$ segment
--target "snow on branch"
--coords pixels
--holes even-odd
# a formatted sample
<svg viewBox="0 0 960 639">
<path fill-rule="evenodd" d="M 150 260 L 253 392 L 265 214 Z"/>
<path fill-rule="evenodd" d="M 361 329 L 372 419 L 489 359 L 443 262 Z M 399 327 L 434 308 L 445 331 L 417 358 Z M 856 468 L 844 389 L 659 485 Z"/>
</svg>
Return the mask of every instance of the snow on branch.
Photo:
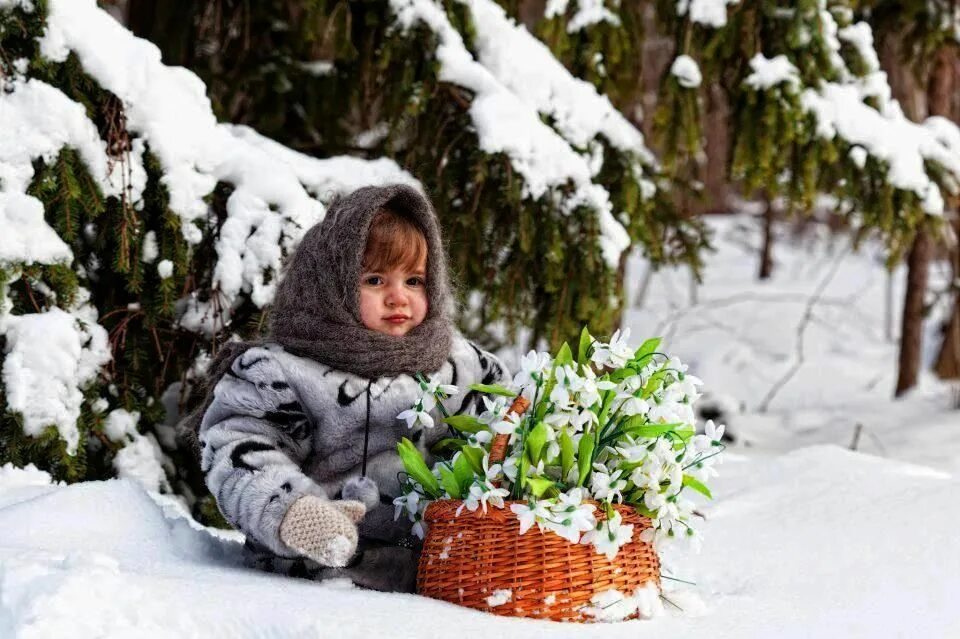
<svg viewBox="0 0 960 639">
<path fill-rule="evenodd" d="M 234 189 L 227 203 L 228 218 L 216 244 L 218 258 L 213 283 L 217 298 L 206 303 L 190 297 L 181 302 L 181 327 L 211 335 L 229 323 L 229 312 L 247 293 L 259 308 L 271 301 L 283 251 L 292 249 L 306 230 L 321 219 L 325 211 L 320 195 L 348 190 L 362 183 L 417 182 L 387 158 L 371 162 L 353 158 L 313 160 L 245 130 L 217 123 L 203 84 L 191 71 L 162 64 L 159 50 L 152 43 L 135 37 L 91 0 L 51 0 L 46 32 L 41 42 L 41 52 L 52 61 L 63 61 L 71 51 L 77 55 L 85 71 L 105 89 L 120 97 L 125 108 L 128 129 L 147 145 L 161 163 L 172 210 L 180 216 L 183 236 L 191 245 L 201 242 L 210 211 L 206 199 L 219 181 L 229 183 Z"/>
<path fill-rule="evenodd" d="M 583 87 L 576 87 L 577 101 L 559 107 L 547 106 L 546 99 L 550 97 L 563 105 L 561 95 L 550 95 L 552 82 L 563 88 L 573 87 L 578 80 L 557 80 L 561 67 L 541 64 L 546 51 L 536 49 L 532 35 L 518 35 L 520 29 L 508 23 L 501 10 L 488 0 L 463 0 L 475 13 L 480 61 L 476 60 L 467 49 L 461 36 L 451 24 L 442 7 L 431 0 L 389 0 L 401 29 L 408 30 L 422 23 L 439 38 L 436 54 L 440 64 L 439 79 L 466 88 L 475 94 L 468 112 L 478 134 L 480 148 L 487 153 L 504 153 L 523 180 L 524 196 L 537 200 L 550 189 L 572 185 L 574 190 L 562 204 L 569 211 L 578 206 L 586 206 L 597 212 L 601 230 L 600 244 L 607 264 L 615 268 L 623 251 L 629 246 L 629 237 L 623 226 L 613 215 L 609 194 L 604 187 L 592 181 L 595 171 L 589 159 L 572 147 L 570 142 L 541 120 L 539 108 L 549 115 L 559 114 L 560 129 L 586 143 L 586 126 L 580 108 L 586 106 Z M 636 143 L 637 137 L 630 141 L 615 120 L 595 125 L 594 136 L 602 130 L 609 134 L 611 143 L 627 145 Z M 530 87 L 530 93 L 520 94 L 516 85 L 528 82 L 536 69 L 543 69 L 552 77 L 539 87 Z M 593 119 L 604 120 L 603 111 L 592 111 Z M 502 37 L 519 50 L 497 41 Z M 593 108 L 603 99 L 596 95 Z M 506 65 L 513 65 L 515 72 L 507 70 Z M 526 55 L 532 55 L 534 60 L 523 60 Z"/>
</svg>

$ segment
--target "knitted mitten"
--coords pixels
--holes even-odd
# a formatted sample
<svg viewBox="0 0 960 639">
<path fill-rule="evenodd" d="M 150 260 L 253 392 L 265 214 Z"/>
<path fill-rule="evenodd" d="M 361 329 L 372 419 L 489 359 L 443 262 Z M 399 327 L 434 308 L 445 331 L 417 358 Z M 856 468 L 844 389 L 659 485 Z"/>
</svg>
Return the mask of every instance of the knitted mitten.
<svg viewBox="0 0 960 639">
<path fill-rule="evenodd" d="M 281 540 L 292 549 L 324 566 L 333 567 L 345 567 L 356 550 L 358 539 L 357 523 L 363 518 L 366 510 L 362 503 L 355 501 L 331 501 L 311 495 L 305 495 L 293 503 L 287 511 L 280 525 L 279 534 Z"/>
</svg>

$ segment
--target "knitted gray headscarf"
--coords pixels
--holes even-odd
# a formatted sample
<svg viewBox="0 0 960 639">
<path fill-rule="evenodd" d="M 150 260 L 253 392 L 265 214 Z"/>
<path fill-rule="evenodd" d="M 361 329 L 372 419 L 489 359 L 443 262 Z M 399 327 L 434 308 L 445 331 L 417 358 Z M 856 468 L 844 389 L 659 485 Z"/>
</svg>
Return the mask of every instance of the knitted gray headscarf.
<svg viewBox="0 0 960 639">
<path fill-rule="evenodd" d="M 397 184 L 380 187 L 364 187 L 332 201 L 323 220 L 308 230 L 290 259 L 279 283 L 271 312 L 268 336 L 262 341 L 225 343 L 207 370 L 206 395 L 200 407 L 185 418 L 178 429 L 192 446 L 196 446 L 195 436 L 204 413 L 213 399 L 213 389 L 235 358 L 251 347 L 269 342 L 280 343 L 287 351 L 366 378 L 433 372 L 441 367 L 449 355 L 453 333 L 451 315 L 453 310 L 447 264 L 436 214 L 426 197 L 411 186 Z M 360 317 L 359 302 L 359 283 L 370 224 L 377 211 L 385 206 L 412 220 L 424 234 L 427 244 L 427 283 L 428 309 L 424 321 L 400 338 L 364 327 Z"/>
<path fill-rule="evenodd" d="M 365 187 L 332 202 L 323 221 L 306 232 L 278 287 L 271 315 L 270 337 L 288 351 L 367 378 L 438 370 L 448 357 L 452 336 L 450 293 L 446 261 L 436 216 L 428 200 L 411 186 L 397 184 L 384 187 Z M 427 283 L 428 309 L 424 321 L 400 338 L 366 328 L 361 322 L 359 306 L 359 284 L 369 228 L 376 211 L 385 206 L 408 217 L 421 229 L 427 241 Z"/>
</svg>

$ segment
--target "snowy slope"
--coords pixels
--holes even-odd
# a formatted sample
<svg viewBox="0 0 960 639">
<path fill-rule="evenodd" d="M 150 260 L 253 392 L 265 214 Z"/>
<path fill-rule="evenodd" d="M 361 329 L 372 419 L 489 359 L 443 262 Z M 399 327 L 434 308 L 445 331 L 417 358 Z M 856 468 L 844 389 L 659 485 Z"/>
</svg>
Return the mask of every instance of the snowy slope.
<svg viewBox="0 0 960 639">
<path fill-rule="evenodd" d="M 257 573 L 237 565 L 238 542 L 190 527 L 185 520 L 169 516 L 139 487 L 125 479 L 61 487 L 38 486 L 0 489 L 0 636 L 29 637 L 221 636 L 248 637 L 450 637 L 452 632 L 509 637 L 583 637 L 922 636 L 945 637 L 960 621 L 960 611 L 952 604 L 960 588 L 960 543 L 955 534 L 960 515 L 949 507 L 960 485 L 944 473 L 828 447 L 812 447 L 768 461 L 728 460 L 715 505 L 706 508 L 708 535 L 703 554 L 673 563 L 673 575 L 698 581 L 697 596 L 689 588 L 666 596 L 685 612 L 668 607 L 668 615 L 651 620 L 582 626 L 497 617 L 421 597 L 360 591 L 345 583 L 317 583 Z"/>
</svg>

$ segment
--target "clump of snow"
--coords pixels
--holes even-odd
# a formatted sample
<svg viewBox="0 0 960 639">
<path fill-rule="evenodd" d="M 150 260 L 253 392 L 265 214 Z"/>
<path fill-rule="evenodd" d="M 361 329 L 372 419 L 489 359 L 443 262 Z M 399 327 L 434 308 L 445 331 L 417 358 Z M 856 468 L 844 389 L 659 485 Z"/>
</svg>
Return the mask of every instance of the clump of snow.
<svg viewBox="0 0 960 639">
<path fill-rule="evenodd" d="M 761 53 L 757 53 L 749 62 L 752 71 L 743 82 L 756 90 L 765 90 L 781 84 L 795 87 L 800 84 L 799 72 L 783 53 L 771 59 L 766 57 Z"/>
<path fill-rule="evenodd" d="M 484 599 L 490 608 L 502 605 L 512 600 L 513 593 L 511 589 L 495 589 L 493 594 Z"/>
<path fill-rule="evenodd" d="M 170 487 L 163 465 L 164 459 L 163 454 L 153 434 L 149 433 L 145 435 L 139 434 L 135 435 L 132 440 L 117 452 L 113 460 L 113 465 L 119 478 L 130 479 L 140 484 L 146 489 L 154 492 L 169 491 Z"/>
<path fill-rule="evenodd" d="M 880 62 L 874 44 L 874 40 L 871 27 L 867 22 L 858 22 L 838 30 L 837 35 L 839 39 L 848 43 L 855 48 L 867 68 L 867 72 L 874 72 L 880 70 Z"/>
<path fill-rule="evenodd" d="M 0 226 L 5 230 L 0 236 L 0 263 L 6 264 L 27 263 L 52 264 L 59 263 L 69 263 L 74 256 L 68 246 L 46 222 L 44 218 L 42 203 L 34 197 L 21 193 L 0 191 Z"/>
<path fill-rule="evenodd" d="M 121 408 L 110 412 L 104 421 L 103 432 L 111 441 L 117 442 L 126 441 L 127 437 L 131 437 L 137 433 L 137 426 L 140 417 L 140 413 L 136 411 L 131 412 Z"/>
<path fill-rule="evenodd" d="M 142 245 L 142 261 L 146 263 L 151 264 L 155 261 L 159 254 L 159 250 L 155 231 L 146 231 L 144 235 Z"/>
<path fill-rule="evenodd" d="M 687 15 L 692 22 L 715 28 L 720 28 L 725 26 L 727 22 L 727 5 L 737 4 L 740 0 L 677 0 L 677 14 L 681 16 Z"/>
<path fill-rule="evenodd" d="M 157 265 L 157 270 L 158 274 L 162 279 L 166 279 L 172 276 L 174 268 L 173 262 L 167 259 L 163 259 Z M 218 266 L 224 262 L 222 259 L 218 264 Z"/>
<path fill-rule="evenodd" d="M 45 312 L 7 317 L 4 325 L 6 342 L 2 373 L 8 409 L 22 415 L 24 433 L 36 437 L 48 426 L 54 425 L 67 445 L 67 452 L 73 455 L 80 441 L 77 424 L 83 399 L 82 390 L 94 380 L 100 367 L 111 359 L 106 331 L 94 321 L 83 321 L 78 316 L 54 307 Z"/>
<path fill-rule="evenodd" d="M 566 27 L 568 33 L 575 33 L 602 22 L 606 22 L 617 27 L 621 23 L 619 17 L 605 6 L 605 0 L 575 0 L 577 9 Z M 546 19 L 564 15 L 567 10 L 570 0 L 548 0 L 544 10 L 544 15 Z"/>
<path fill-rule="evenodd" d="M 582 614 L 592 617 L 597 621 L 610 622 L 623 620 L 634 615 L 647 619 L 664 615 L 664 609 L 660 599 L 660 593 L 656 584 L 648 582 L 641 587 L 636 588 L 633 593 L 625 594 L 614 588 L 599 592 L 591 598 L 591 606 L 586 606 L 581 609 Z"/>
<path fill-rule="evenodd" d="M 29 486 L 47 486 L 53 483 L 51 475 L 47 472 L 39 469 L 32 463 L 24 467 L 16 467 L 10 461 L 0 466 L 0 491 L 6 491 L 16 487 Z"/>
<path fill-rule="evenodd" d="M 673 62 L 670 69 L 670 73 L 677 78 L 677 80 L 681 87 L 693 89 L 700 86 L 702 82 L 702 75 L 696 62 L 689 56 L 685 54 L 680 54 Z"/>
</svg>

